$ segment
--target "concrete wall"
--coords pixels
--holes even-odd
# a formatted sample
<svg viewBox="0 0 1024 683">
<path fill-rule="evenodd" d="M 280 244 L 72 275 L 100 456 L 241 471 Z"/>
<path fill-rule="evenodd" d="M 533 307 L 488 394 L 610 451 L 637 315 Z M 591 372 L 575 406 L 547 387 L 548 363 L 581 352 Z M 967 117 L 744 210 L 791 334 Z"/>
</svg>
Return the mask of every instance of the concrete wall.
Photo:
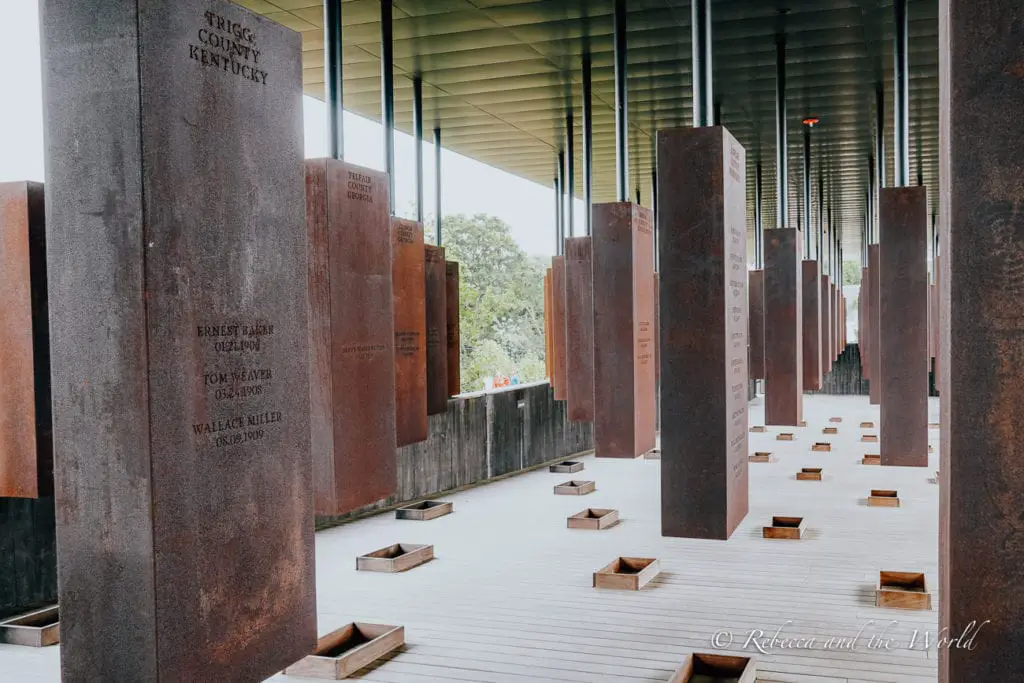
<svg viewBox="0 0 1024 683">
<path fill-rule="evenodd" d="M 550 385 L 546 382 L 507 387 L 483 393 L 465 394 L 449 399 L 447 412 L 428 417 L 429 434 L 426 441 L 400 448 L 398 452 L 398 490 L 395 496 L 342 517 L 317 517 L 318 528 L 326 528 L 372 512 L 406 502 L 434 496 L 445 491 L 470 486 L 525 470 L 593 448 L 593 423 L 568 422 L 565 401 L 555 401 Z"/>
</svg>

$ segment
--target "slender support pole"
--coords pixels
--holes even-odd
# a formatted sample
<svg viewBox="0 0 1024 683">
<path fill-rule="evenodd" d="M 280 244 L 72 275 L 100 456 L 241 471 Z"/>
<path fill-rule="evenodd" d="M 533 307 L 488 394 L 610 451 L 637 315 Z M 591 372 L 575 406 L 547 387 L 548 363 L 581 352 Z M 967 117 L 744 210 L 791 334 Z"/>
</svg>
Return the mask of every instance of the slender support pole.
<svg viewBox="0 0 1024 683">
<path fill-rule="evenodd" d="M 324 0 L 324 15 L 325 36 L 324 45 L 324 60 L 325 98 L 327 106 L 328 140 L 328 153 L 333 159 L 344 159 L 343 84 L 342 28 L 342 0 Z"/>
<path fill-rule="evenodd" d="M 655 272 L 658 272 L 660 261 L 659 244 L 658 239 L 659 235 L 658 220 L 659 212 L 658 208 L 657 171 L 656 166 L 652 171 L 651 179 L 652 183 L 651 203 L 653 215 L 653 226 L 654 236 L 653 234 L 654 264 Z"/>
<path fill-rule="evenodd" d="M 875 239 L 875 193 L 876 189 L 875 182 L 875 170 L 876 168 L 874 156 L 869 155 L 868 162 L 868 171 L 869 175 L 868 186 L 868 199 L 867 244 L 873 243 Z M 865 263 L 867 263 L 867 257 L 865 251 Z"/>
<path fill-rule="evenodd" d="M 558 255 L 559 249 L 561 225 L 561 214 L 560 197 L 559 180 L 560 170 L 556 169 L 556 176 L 553 180 L 553 189 L 555 216 L 555 254 Z"/>
<path fill-rule="evenodd" d="M 582 70 L 583 82 L 583 118 L 582 123 L 583 183 L 585 210 L 585 235 L 592 235 L 592 145 L 593 134 L 592 111 L 591 60 L 589 52 L 583 55 L 583 66 Z"/>
<path fill-rule="evenodd" d="M 776 209 L 777 213 L 776 228 L 785 228 L 788 222 L 788 136 L 786 94 L 786 41 L 785 36 L 780 34 L 776 40 L 777 56 L 776 128 Z"/>
<path fill-rule="evenodd" d="M 628 108 L 627 85 L 627 47 L 626 4 L 625 0 L 615 0 L 614 9 L 614 61 L 616 136 L 616 180 L 617 200 L 621 202 L 628 201 L 629 187 L 628 169 L 629 165 L 628 152 Z"/>
<path fill-rule="evenodd" d="M 879 189 L 886 187 L 885 141 L 885 96 L 884 83 L 878 83 L 876 91 L 876 151 L 875 155 L 876 167 L 876 178 L 877 182 L 875 190 L 876 204 L 880 194 Z M 878 237 L 877 232 L 874 236 L 876 242 Z"/>
<path fill-rule="evenodd" d="M 558 219 L 556 224 L 558 228 L 556 251 L 556 255 L 562 255 L 564 246 L 564 240 L 566 231 L 565 218 L 565 156 L 564 151 L 559 151 L 557 158 L 557 185 L 556 200 Z"/>
<path fill-rule="evenodd" d="M 823 255 L 822 246 L 825 238 L 824 215 L 824 209 L 825 207 L 823 175 L 821 168 L 819 166 L 818 187 L 818 213 L 817 217 L 818 221 L 817 236 L 817 259 L 819 264 L 823 264 Z"/>
<path fill-rule="evenodd" d="M 435 127 L 433 133 L 433 141 L 435 156 L 435 218 L 436 246 L 442 246 L 442 229 L 443 221 L 442 198 L 442 155 L 441 132 L 440 127 Z"/>
<path fill-rule="evenodd" d="M 388 195 L 389 213 L 394 216 L 395 188 L 395 151 L 394 140 L 395 124 L 394 101 L 393 62 L 393 49 L 392 0 L 380 0 L 381 14 L 381 62 L 382 84 L 382 110 L 384 145 L 384 169 L 388 176 L 389 191 Z"/>
<path fill-rule="evenodd" d="M 413 117 L 415 162 L 416 208 L 417 222 L 422 224 L 424 219 L 424 165 L 423 142 L 423 120 L 422 79 L 418 74 L 413 80 Z"/>
<path fill-rule="evenodd" d="M 567 205 L 566 209 L 567 217 L 567 237 L 575 237 L 574 220 L 574 202 L 575 174 L 574 163 L 575 159 L 574 150 L 574 118 L 571 108 L 566 115 L 566 183 Z"/>
<path fill-rule="evenodd" d="M 894 55 L 894 156 L 895 187 L 906 187 L 909 183 L 910 170 L 909 147 L 909 133 L 908 38 L 907 0 L 894 0 L 894 34 L 895 38 Z"/>
<path fill-rule="evenodd" d="M 703 127 L 715 125 L 712 74 L 711 11 L 711 0 L 691 0 L 692 69 L 693 127 Z"/>
<path fill-rule="evenodd" d="M 812 252 L 811 247 L 812 220 L 811 171 L 811 124 L 804 123 L 803 146 L 803 204 L 805 220 L 804 232 L 805 250 L 805 258 L 809 258 Z"/>
<path fill-rule="evenodd" d="M 763 225 L 762 202 L 763 197 L 762 174 L 762 165 L 760 160 L 756 163 L 755 184 L 754 228 L 754 262 L 756 270 L 763 268 Z"/>
</svg>

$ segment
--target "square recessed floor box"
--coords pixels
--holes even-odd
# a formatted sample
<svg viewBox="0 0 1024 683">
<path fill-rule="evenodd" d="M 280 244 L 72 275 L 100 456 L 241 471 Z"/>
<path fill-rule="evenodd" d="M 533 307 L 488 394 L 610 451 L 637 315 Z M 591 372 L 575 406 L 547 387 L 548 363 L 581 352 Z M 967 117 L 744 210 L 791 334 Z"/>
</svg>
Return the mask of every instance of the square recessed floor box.
<svg viewBox="0 0 1024 683">
<path fill-rule="evenodd" d="M 453 511 L 453 503 L 442 501 L 424 501 L 417 503 L 402 507 L 396 510 L 396 519 L 424 521 L 431 520 L 449 514 Z"/>
<path fill-rule="evenodd" d="M 805 525 L 804 518 L 800 517 L 772 516 L 772 525 L 763 527 L 763 538 L 770 539 L 790 539 L 797 540 L 801 538 L 805 530 Z"/>
<path fill-rule="evenodd" d="M 823 434 L 830 435 L 834 435 L 838 434 L 838 429 L 835 427 L 825 427 L 822 431 Z"/>
<path fill-rule="evenodd" d="M 361 669 L 404 645 L 404 627 L 355 622 L 347 625 L 318 639 L 317 647 L 314 652 L 285 669 L 284 674 L 293 676 L 337 680 L 344 679 Z"/>
<path fill-rule="evenodd" d="M 842 417 L 830 417 L 829 420 L 830 423 L 840 423 L 844 420 L 843 419 Z"/>
<path fill-rule="evenodd" d="M 815 442 L 812 446 L 812 451 L 819 452 L 831 452 L 831 442 Z"/>
<path fill-rule="evenodd" d="M 8 618 L 0 621 L 0 643 L 36 647 L 43 647 L 60 643 L 58 605 L 53 605 Z"/>
<path fill-rule="evenodd" d="M 931 596 L 927 591 L 924 573 L 881 571 L 876 594 L 875 605 L 881 607 L 921 610 L 931 610 Z"/>
<path fill-rule="evenodd" d="M 880 454 L 865 454 L 862 459 L 862 465 L 881 465 L 881 458 Z"/>
<path fill-rule="evenodd" d="M 748 461 L 755 463 L 766 463 L 771 462 L 771 452 L 756 452 L 748 456 Z"/>
<path fill-rule="evenodd" d="M 567 518 L 567 528 L 598 530 L 605 529 L 614 525 L 619 521 L 619 515 L 617 510 L 613 509 L 588 508 Z"/>
<path fill-rule="evenodd" d="M 593 573 L 593 587 L 623 590 L 638 590 L 651 581 L 660 571 L 658 559 L 654 558 L 620 557 L 601 569 Z"/>
<path fill-rule="evenodd" d="M 578 472 L 584 469 L 584 463 L 577 461 L 564 461 L 560 463 L 549 465 L 549 472 L 554 473 L 573 473 Z"/>
<path fill-rule="evenodd" d="M 586 495 L 596 490 L 596 483 L 592 481 L 571 480 L 555 486 L 553 491 L 557 495 Z"/>
<path fill-rule="evenodd" d="M 796 475 L 797 480 L 806 481 L 821 481 L 822 477 L 822 468 L 803 468 Z"/>
<path fill-rule="evenodd" d="M 784 441 L 794 441 L 794 433 L 779 433 L 776 438 L 777 440 Z"/>
<path fill-rule="evenodd" d="M 753 658 L 718 654 L 694 653 L 687 656 L 684 662 L 674 674 L 668 683 L 756 683 L 756 666 Z"/>
<path fill-rule="evenodd" d="M 867 503 L 872 506 L 895 507 L 900 507 L 900 503 L 897 490 L 876 490 L 872 489 Z"/>
<path fill-rule="evenodd" d="M 874 422 L 870 421 L 864 421 L 860 423 L 860 428 L 869 429 L 874 428 Z"/>
<path fill-rule="evenodd" d="M 399 543 L 381 549 L 362 556 L 357 557 L 356 570 L 392 573 L 405 571 L 429 561 L 434 557 L 433 545 L 426 545 Z"/>
<path fill-rule="evenodd" d="M 878 436 L 875 434 L 864 434 L 861 438 L 861 442 L 865 442 L 874 443 L 878 442 Z"/>
<path fill-rule="evenodd" d="M 765 433 L 767 430 L 765 426 L 751 426 L 749 431 L 753 433 Z"/>
</svg>

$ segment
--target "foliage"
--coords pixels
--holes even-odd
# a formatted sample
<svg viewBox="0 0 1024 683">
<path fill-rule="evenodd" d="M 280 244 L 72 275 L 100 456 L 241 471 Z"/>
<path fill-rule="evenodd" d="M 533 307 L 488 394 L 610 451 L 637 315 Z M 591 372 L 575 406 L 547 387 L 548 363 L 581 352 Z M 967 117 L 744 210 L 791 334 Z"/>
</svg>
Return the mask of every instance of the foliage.
<svg viewBox="0 0 1024 683">
<path fill-rule="evenodd" d="M 843 262 L 843 282 L 844 286 L 860 285 L 861 280 L 861 266 L 859 262 L 847 260 Z"/>
<path fill-rule="evenodd" d="M 517 373 L 521 383 L 544 378 L 543 281 L 546 265 L 542 259 L 528 256 L 512 238 L 509 226 L 496 217 L 484 214 L 469 215 L 445 215 L 442 228 L 442 238 L 446 259 L 460 263 L 460 319 L 462 350 L 461 380 L 463 392 L 483 389 L 484 379 L 500 372 L 510 377 Z M 428 224 L 426 231 L 428 243 L 433 241 L 434 227 Z"/>
</svg>

